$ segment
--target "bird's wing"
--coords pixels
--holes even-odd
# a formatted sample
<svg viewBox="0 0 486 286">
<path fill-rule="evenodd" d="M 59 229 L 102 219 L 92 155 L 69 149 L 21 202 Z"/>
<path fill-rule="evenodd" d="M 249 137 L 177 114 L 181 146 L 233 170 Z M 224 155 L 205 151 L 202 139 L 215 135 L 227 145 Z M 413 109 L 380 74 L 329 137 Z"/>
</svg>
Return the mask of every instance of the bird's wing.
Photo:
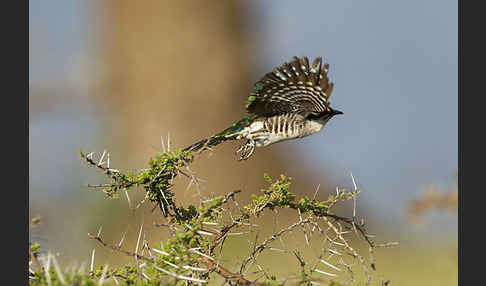
<svg viewBox="0 0 486 286">
<path fill-rule="evenodd" d="M 333 87 L 333 83 L 330 83 L 327 74 L 329 66 L 326 62 L 323 67 L 321 57 L 316 58 L 310 66 L 307 57 L 298 58 L 294 56 L 292 60 L 281 65 L 255 83 L 253 92 L 250 94 L 246 108 L 248 113 L 260 116 L 270 116 L 288 113 L 296 113 L 301 114 L 306 117 L 310 114 L 319 114 L 331 111 L 328 100 L 331 94 Z"/>
</svg>

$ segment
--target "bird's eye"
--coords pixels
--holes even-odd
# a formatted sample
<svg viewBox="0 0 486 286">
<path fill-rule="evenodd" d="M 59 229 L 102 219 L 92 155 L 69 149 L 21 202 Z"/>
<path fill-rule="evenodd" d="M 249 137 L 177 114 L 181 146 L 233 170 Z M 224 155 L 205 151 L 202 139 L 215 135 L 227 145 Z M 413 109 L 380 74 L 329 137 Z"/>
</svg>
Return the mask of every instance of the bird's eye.
<svg viewBox="0 0 486 286">
<path fill-rule="evenodd" d="M 320 118 L 321 116 L 319 114 L 311 113 L 307 116 L 307 119 L 314 120 L 316 120 Z"/>
</svg>

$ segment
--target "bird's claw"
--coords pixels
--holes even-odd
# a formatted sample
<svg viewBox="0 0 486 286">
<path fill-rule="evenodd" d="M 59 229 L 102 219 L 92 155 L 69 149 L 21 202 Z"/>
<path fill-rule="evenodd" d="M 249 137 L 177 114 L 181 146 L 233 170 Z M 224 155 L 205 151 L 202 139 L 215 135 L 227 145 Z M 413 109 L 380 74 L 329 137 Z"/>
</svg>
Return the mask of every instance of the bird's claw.
<svg viewBox="0 0 486 286">
<path fill-rule="evenodd" d="M 240 158 L 238 159 L 239 161 L 243 160 L 247 160 L 253 153 L 255 148 L 255 141 L 250 139 L 245 142 L 247 143 L 241 145 L 236 152 L 237 153 L 241 152 Z"/>
<path fill-rule="evenodd" d="M 358 220 L 358 218 L 354 216 L 353 215 L 352 222 L 355 226 L 362 227 L 366 226 L 365 225 L 365 222 L 363 218 L 362 218 Z"/>
</svg>

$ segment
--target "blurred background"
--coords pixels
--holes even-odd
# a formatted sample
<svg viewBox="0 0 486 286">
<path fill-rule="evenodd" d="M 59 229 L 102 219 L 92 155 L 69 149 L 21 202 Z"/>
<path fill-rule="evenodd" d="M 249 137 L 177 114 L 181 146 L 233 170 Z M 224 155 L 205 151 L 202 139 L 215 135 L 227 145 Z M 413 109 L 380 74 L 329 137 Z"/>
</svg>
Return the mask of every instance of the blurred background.
<svg viewBox="0 0 486 286">
<path fill-rule="evenodd" d="M 357 215 L 365 218 L 369 231 L 377 236 L 376 241 L 399 241 L 398 247 L 377 250 L 377 263 L 380 276 L 396 285 L 457 285 L 457 237 L 458 57 L 457 2 L 449 0 L 405 1 L 382 0 L 300 1 L 94 1 L 30 0 L 29 101 L 29 217 L 42 216 L 41 225 L 29 231 L 30 240 L 40 242 L 42 249 L 59 253 L 59 259 L 67 264 L 87 262 L 96 243 L 87 238 L 87 232 L 96 233 L 101 225 L 106 241 L 118 241 L 126 230 L 128 243 L 136 240 L 140 225 L 143 221 L 152 238 L 165 237 L 150 225 L 161 215 L 147 205 L 134 212 L 129 210 L 126 196 L 116 200 L 105 199 L 102 193 L 86 188 L 87 183 L 105 183 L 104 178 L 80 160 L 78 151 L 110 152 L 112 165 L 125 171 L 143 168 L 150 157 L 162 150 L 161 139 L 170 135 L 172 148 L 181 148 L 221 130 L 242 117 L 248 94 L 259 78 L 293 56 L 322 57 L 330 64 L 330 78 L 336 85 L 330 101 L 345 115 L 333 119 L 321 133 L 295 141 L 288 141 L 257 150 L 251 160 L 239 163 L 235 154 L 237 142 L 221 144 L 212 154 L 202 156 L 191 167 L 204 181 L 201 187 L 204 194 L 219 194 L 242 188 L 241 201 L 247 202 L 250 194 L 266 186 L 262 176 L 265 171 L 274 177 L 285 174 L 294 178 L 293 191 L 303 195 L 312 195 L 319 184 L 321 198 L 327 197 L 337 185 L 352 189 L 351 171 L 362 193 L 358 196 Z M 97 263 L 116 265 L 129 260 L 101 249 L 96 252 Z M 195 201 L 194 190 L 181 179 L 175 190 L 183 202 Z M 136 205 L 143 197 L 143 192 L 132 192 L 131 201 Z M 340 209 L 342 215 L 350 215 L 350 205 Z"/>
</svg>

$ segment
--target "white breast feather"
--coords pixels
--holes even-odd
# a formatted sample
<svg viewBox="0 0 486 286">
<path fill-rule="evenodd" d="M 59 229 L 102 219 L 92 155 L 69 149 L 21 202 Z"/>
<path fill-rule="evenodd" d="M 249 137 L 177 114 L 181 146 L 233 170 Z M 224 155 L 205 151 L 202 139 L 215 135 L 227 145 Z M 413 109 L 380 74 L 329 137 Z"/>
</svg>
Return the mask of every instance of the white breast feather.
<svg viewBox="0 0 486 286">
<path fill-rule="evenodd" d="M 246 138 L 255 140 L 255 145 L 258 147 L 267 146 L 271 144 L 286 140 L 294 139 L 311 135 L 321 131 L 325 123 L 320 122 L 316 121 L 307 121 L 303 130 L 302 134 L 293 133 L 286 135 L 279 132 L 275 133 L 263 132 L 264 128 L 265 129 L 263 121 L 255 121 L 238 133 L 236 134 L 238 139 Z"/>
<path fill-rule="evenodd" d="M 316 133 L 320 131 L 321 131 L 324 126 L 324 124 L 320 122 L 311 120 L 306 122 L 305 130 L 304 131 L 305 135 L 303 136 L 308 136 Z"/>
</svg>

